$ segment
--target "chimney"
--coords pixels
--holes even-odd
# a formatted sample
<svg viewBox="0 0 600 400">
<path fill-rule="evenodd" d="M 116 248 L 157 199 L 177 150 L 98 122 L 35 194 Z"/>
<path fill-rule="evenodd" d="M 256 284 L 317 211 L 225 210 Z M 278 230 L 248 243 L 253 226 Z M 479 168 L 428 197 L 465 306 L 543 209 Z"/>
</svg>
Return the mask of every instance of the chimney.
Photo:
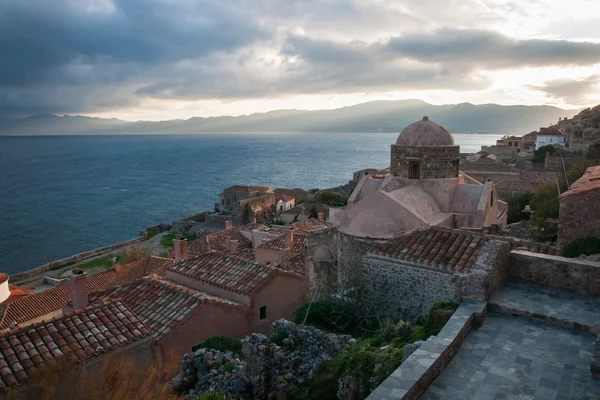
<svg viewBox="0 0 600 400">
<path fill-rule="evenodd" d="M 521 209 L 521 221 L 529 221 L 531 218 L 532 210 L 531 210 L 529 205 L 526 205 L 522 211 Z"/>
<path fill-rule="evenodd" d="M 238 241 L 236 240 L 231 240 L 230 243 L 230 251 L 232 254 L 237 252 L 238 248 Z"/>
<path fill-rule="evenodd" d="M 173 240 L 174 246 L 174 255 L 175 263 L 178 263 L 184 261 L 188 259 L 187 254 L 187 240 L 183 239 L 175 239 Z"/>
<path fill-rule="evenodd" d="M 281 254 L 281 267 L 283 270 L 287 270 L 289 269 L 290 249 L 285 249 Z"/>
<path fill-rule="evenodd" d="M 231 238 L 229 236 L 225 236 L 224 241 L 224 246 L 226 251 L 231 251 Z"/>
<path fill-rule="evenodd" d="M 318 220 L 322 222 L 324 222 L 325 221 L 324 212 L 319 212 L 318 215 Z"/>
<path fill-rule="evenodd" d="M 225 229 L 228 230 L 232 229 L 233 228 L 232 221 L 228 220 L 226 221 L 225 222 Z"/>
<path fill-rule="evenodd" d="M 294 232 L 293 228 L 286 230 L 286 246 L 288 249 L 292 249 L 293 248 L 294 238 Z"/>
<path fill-rule="evenodd" d="M 119 264 L 118 257 L 117 258 L 116 256 L 112 258 L 112 268 L 115 272 L 119 273 L 122 269 L 122 266 Z"/>
<path fill-rule="evenodd" d="M 72 306 L 74 311 L 79 310 L 84 308 L 88 306 L 89 302 L 87 288 L 87 280 L 86 278 L 87 274 L 82 270 L 78 268 L 74 268 L 72 272 L 71 286 L 72 290 Z"/>
</svg>

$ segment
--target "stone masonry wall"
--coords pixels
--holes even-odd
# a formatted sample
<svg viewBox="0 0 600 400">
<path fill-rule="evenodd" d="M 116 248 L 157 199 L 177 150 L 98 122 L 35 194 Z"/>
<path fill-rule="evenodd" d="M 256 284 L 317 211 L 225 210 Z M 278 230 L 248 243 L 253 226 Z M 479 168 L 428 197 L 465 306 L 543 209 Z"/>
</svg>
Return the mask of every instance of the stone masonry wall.
<svg viewBox="0 0 600 400">
<path fill-rule="evenodd" d="M 459 146 L 404 146 L 392 145 L 391 154 L 391 173 L 393 175 L 405 178 L 409 178 L 408 167 L 408 160 L 420 161 L 420 179 L 445 178 L 456 178 L 458 175 L 458 165 L 460 154 Z"/>
<path fill-rule="evenodd" d="M 600 207 L 597 206 L 600 194 L 600 190 L 591 191 L 573 194 L 563 198 L 559 198 L 560 207 L 559 216 L 558 241 L 558 247 L 561 248 L 573 240 L 590 236 L 596 237 L 600 237 Z"/>
<path fill-rule="evenodd" d="M 534 283 L 559 288 L 565 290 L 583 293 L 589 295 L 596 296 L 600 296 L 600 262 L 593 262 L 585 260 L 567 258 L 528 252 L 526 251 L 516 250 L 511 252 L 510 263 L 510 278 L 517 281 Z"/>
<path fill-rule="evenodd" d="M 367 292 L 365 296 L 365 306 L 374 310 L 379 309 L 382 316 L 406 319 L 407 318 L 413 319 L 425 315 L 434 303 L 443 300 L 458 300 L 459 296 L 452 281 L 453 279 L 452 273 L 422 266 L 404 264 L 399 261 L 382 257 L 369 255 L 364 258 L 364 285 Z"/>
<path fill-rule="evenodd" d="M 362 279 L 363 269 L 363 258 L 369 249 L 383 241 L 379 240 L 366 238 L 360 238 L 348 235 L 338 232 L 337 237 L 339 249 L 339 256 L 338 258 L 339 268 L 342 275 L 342 280 L 350 282 L 350 284 L 356 279 Z"/>
<path fill-rule="evenodd" d="M 507 281 L 509 277 L 510 244 L 497 240 L 489 240 L 480 251 L 475 264 L 465 273 L 458 273 L 454 275 L 453 280 L 458 294 L 461 299 L 468 299 L 478 301 L 489 301 L 495 294 L 501 285 Z"/>
</svg>

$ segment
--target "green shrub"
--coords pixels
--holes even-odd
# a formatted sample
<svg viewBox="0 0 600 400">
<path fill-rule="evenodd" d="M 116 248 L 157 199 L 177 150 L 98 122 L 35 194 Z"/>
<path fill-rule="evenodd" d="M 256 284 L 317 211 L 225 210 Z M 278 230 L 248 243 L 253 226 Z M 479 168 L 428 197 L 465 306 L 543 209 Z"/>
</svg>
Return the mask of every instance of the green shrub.
<svg viewBox="0 0 600 400">
<path fill-rule="evenodd" d="M 275 344 L 279 346 L 282 346 L 283 342 L 283 340 L 287 338 L 289 336 L 288 333 L 285 333 L 281 332 L 271 336 L 270 341 Z"/>
<path fill-rule="evenodd" d="M 295 313 L 295 323 L 311 325 L 327 331 L 346 334 L 354 331 L 358 326 L 360 322 L 356 307 L 351 302 L 333 301 L 319 301 L 321 302 L 306 303 L 299 307 Z M 306 317 L 307 311 L 309 315 Z"/>
<path fill-rule="evenodd" d="M 239 355 L 241 354 L 242 344 L 240 340 L 227 336 L 212 336 L 203 341 L 200 345 L 200 348 L 207 348 L 222 351 L 230 351 Z"/>
<path fill-rule="evenodd" d="M 537 151 L 536 149 L 534 152 L 534 156 L 532 160 L 532 161 L 536 163 L 540 163 L 544 162 L 546 157 L 546 153 L 547 153 L 551 154 L 555 152 L 554 146 L 552 145 L 548 145 L 540 147 Z"/>
<path fill-rule="evenodd" d="M 519 193 L 508 196 L 505 201 L 507 202 L 508 206 L 508 212 L 507 216 L 509 225 L 511 223 L 519 222 L 521 218 L 521 212 L 525 207 L 526 205 L 530 204 L 533 193 L 529 192 Z"/>
<path fill-rule="evenodd" d="M 321 204 L 324 204 L 330 206 L 343 206 L 347 204 L 348 198 L 344 195 L 333 191 L 323 190 L 318 192 L 314 194 L 314 202 Z"/>
<path fill-rule="evenodd" d="M 564 257 L 574 258 L 583 255 L 588 255 L 600 253 L 600 238 L 594 237 L 587 237 L 574 240 L 569 243 L 563 248 L 562 253 Z"/>
<path fill-rule="evenodd" d="M 191 399 L 194 400 L 237 400 L 239 399 L 229 394 L 223 392 L 211 391 L 212 392 L 208 392 L 200 394 L 193 398 Z"/>
</svg>

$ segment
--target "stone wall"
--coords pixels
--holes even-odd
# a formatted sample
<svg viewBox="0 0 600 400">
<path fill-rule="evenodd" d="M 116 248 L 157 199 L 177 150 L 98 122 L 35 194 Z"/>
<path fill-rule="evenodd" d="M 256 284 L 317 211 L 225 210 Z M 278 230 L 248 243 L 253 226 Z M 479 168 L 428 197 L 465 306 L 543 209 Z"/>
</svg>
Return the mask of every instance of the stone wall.
<svg viewBox="0 0 600 400">
<path fill-rule="evenodd" d="M 276 203 L 276 198 L 275 194 L 269 193 L 263 195 L 245 200 L 240 201 L 236 206 L 234 213 L 241 219 L 243 215 L 246 205 L 250 205 L 249 206 L 256 218 L 260 221 L 262 217 L 266 217 L 271 216 L 273 212 L 273 208 Z M 241 221 L 241 223 L 246 223 L 252 221 Z M 252 219 L 252 215 L 250 215 L 250 219 Z"/>
<path fill-rule="evenodd" d="M 185 355 L 182 364 L 182 371 L 174 380 L 174 388 L 188 390 L 188 396 L 213 390 L 224 391 L 233 395 L 237 398 L 265 400 L 274 398 L 292 383 L 299 384 L 306 382 L 317 373 L 320 363 L 335 357 L 356 341 L 347 335 L 338 335 L 327 333 L 313 327 L 302 328 L 288 321 L 281 319 L 273 323 L 271 330 L 271 338 L 277 338 L 277 343 L 273 343 L 263 334 L 252 334 L 242 340 L 243 361 L 235 354 L 208 349 L 199 349 L 194 353 Z"/>
<path fill-rule="evenodd" d="M 460 298 L 454 286 L 452 273 L 447 271 L 408 263 L 380 256 L 369 255 L 364 258 L 364 287 L 366 291 L 364 298 L 365 306 L 368 310 L 377 311 L 381 316 L 405 319 L 416 319 L 426 314 L 434 303 L 443 300 L 455 301 Z"/>
<path fill-rule="evenodd" d="M 50 270 L 53 270 L 67 265 L 73 263 L 77 263 L 92 257 L 100 255 L 135 244 L 143 242 L 146 239 L 143 237 L 140 237 L 122 242 L 99 248 L 54 261 L 43 265 L 31 270 L 15 274 L 10 277 L 12 284 L 44 273 Z"/>
<path fill-rule="evenodd" d="M 595 190 L 568 195 L 565 197 L 559 197 L 560 208 L 559 213 L 558 246 L 560 249 L 573 240 L 590 236 L 596 237 L 600 237 L 600 207 L 597 206 L 600 190 Z"/>
<path fill-rule="evenodd" d="M 593 262 L 585 260 L 568 258 L 528 252 L 519 250 L 515 250 L 511 252 L 510 263 L 510 278 L 517 281 L 534 283 L 559 288 L 565 290 L 583 293 L 589 295 L 596 296 L 600 296 L 600 262 Z"/>
<path fill-rule="evenodd" d="M 501 285 L 509 279 L 510 244 L 499 240 L 490 240 L 481 249 L 475 262 L 468 272 L 461 273 L 457 273 L 452 277 L 458 294 L 461 299 L 468 299 L 478 301 L 489 301 L 495 294 Z"/>
<path fill-rule="evenodd" d="M 459 146 L 406 146 L 392 145 L 391 152 L 391 174 L 405 178 L 409 178 L 409 160 L 420 161 L 420 179 L 443 178 L 454 178 L 458 177 L 458 166 L 460 155 Z"/>
<path fill-rule="evenodd" d="M 486 316 L 486 303 L 480 303 L 464 302 L 455 312 L 437 336 L 432 336 L 406 359 L 389 377 L 368 396 L 367 400 L 380 400 L 389 399 L 406 400 L 419 399 L 428 387 L 440 374 L 451 361 L 461 346 L 472 327 L 481 325 Z"/>
</svg>

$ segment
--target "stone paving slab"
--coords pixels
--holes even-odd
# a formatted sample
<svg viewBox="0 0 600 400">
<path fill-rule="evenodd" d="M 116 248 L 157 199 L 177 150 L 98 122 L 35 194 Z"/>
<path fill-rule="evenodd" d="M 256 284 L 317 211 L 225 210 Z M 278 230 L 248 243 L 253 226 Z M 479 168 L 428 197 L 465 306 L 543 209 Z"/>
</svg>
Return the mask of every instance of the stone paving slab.
<svg viewBox="0 0 600 400">
<path fill-rule="evenodd" d="M 510 282 L 501 287 L 498 292 L 488 305 L 490 311 L 506 314 L 520 315 L 543 323 L 594 334 L 600 333 L 600 297 L 593 297 L 565 291 L 550 287 L 524 283 Z"/>
<path fill-rule="evenodd" d="M 447 367 L 422 396 L 422 400 L 450 399 L 454 400 L 469 399 L 542 399 L 546 400 L 581 399 L 600 399 L 600 379 L 593 378 L 590 373 L 590 363 L 595 343 L 596 337 L 586 333 L 540 324 L 523 318 L 489 312 L 481 328 L 471 331 L 456 355 Z"/>
</svg>

